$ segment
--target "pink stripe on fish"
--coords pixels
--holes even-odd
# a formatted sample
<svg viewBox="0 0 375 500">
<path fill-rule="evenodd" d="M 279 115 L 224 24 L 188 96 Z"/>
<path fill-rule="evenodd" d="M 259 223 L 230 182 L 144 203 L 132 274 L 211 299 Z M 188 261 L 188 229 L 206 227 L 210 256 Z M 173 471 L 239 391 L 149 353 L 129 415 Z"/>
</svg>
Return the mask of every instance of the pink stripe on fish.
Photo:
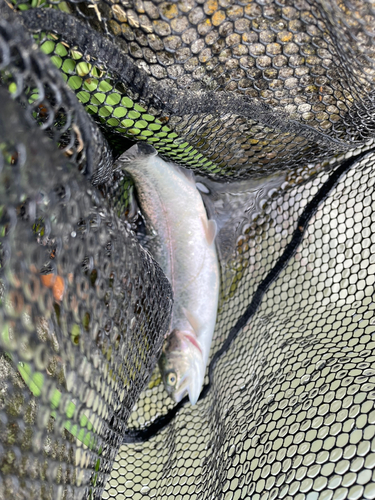
<svg viewBox="0 0 375 500">
<path fill-rule="evenodd" d="M 201 347 L 195 336 L 189 333 L 185 332 L 183 334 L 187 339 L 188 340 L 198 349 L 201 354 L 203 354 L 202 351 Z"/>
</svg>

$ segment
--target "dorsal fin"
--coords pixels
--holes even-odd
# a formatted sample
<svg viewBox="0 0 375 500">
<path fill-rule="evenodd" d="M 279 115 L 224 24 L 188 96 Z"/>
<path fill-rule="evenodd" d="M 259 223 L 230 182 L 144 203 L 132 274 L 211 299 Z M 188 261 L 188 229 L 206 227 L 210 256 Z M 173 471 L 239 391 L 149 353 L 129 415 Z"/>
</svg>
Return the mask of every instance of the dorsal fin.
<svg viewBox="0 0 375 500">
<path fill-rule="evenodd" d="M 237 241 L 246 224 L 252 224 L 253 217 L 262 212 L 264 201 L 269 199 L 273 192 L 280 189 L 285 181 L 286 177 L 285 173 L 277 173 L 269 176 L 257 179 L 250 179 L 238 181 L 214 181 L 196 174 L 196 181 L 209 218 L 216 220 L 218 227 L 218 233 L 215 240 L 216 248 L 218 252 L 221 265 L 227 266 L 237 251 Z"/>
<path fill-rule="evenodd" d="M 191 182 L 195 187 L 195 176 L 192 170 L 190 169 L 185 168 L 175 164 L 173 164 L 175 168 L 176 169 L 180 171 L 186 178 L 189 182 Z"/>
<path fill-rule="evenodd" d="M 214 243 L 215 238 L 217 234 L 217 225 L 216 221 L 212 219 L 208 220 L 203 217 L 201 217 L 202 223 L 204 228 L 206 239 L 208 244 L 211 245 Z"/>
</svg>

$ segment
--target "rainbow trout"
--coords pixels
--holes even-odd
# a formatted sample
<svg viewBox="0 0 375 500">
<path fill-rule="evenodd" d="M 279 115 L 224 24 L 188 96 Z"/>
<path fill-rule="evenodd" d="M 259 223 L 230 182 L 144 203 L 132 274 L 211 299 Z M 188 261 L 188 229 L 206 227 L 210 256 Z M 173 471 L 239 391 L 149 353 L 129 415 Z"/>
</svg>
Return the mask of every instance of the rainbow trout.
<svg viewBox="0 0 375 500">
<path fill-rule="evenodd" d="M 169 335 L 165 339 L 159 364 L 164 384 L 169 395 L 178 403 L 187 393 L 193 406 L 197 401 L 202 388 L 217 315 L 220 279 L 219 264 L 214 241 L 216 232 L 216 223 L 208 219 L 202 199 L 196 187 L 194 177 L 192 173 L 172 163 L 167 163 L 158 157 L 154 148 L 144 143 L 138 143 L 123 154 L 118 160 L 120 168 L 128 172 L 133 178 L 142 212 L 145 218 L 149 239 L 148 248 L 165 273 L 171 284 L 174 296 L 174 302 Z"/>
</svg>

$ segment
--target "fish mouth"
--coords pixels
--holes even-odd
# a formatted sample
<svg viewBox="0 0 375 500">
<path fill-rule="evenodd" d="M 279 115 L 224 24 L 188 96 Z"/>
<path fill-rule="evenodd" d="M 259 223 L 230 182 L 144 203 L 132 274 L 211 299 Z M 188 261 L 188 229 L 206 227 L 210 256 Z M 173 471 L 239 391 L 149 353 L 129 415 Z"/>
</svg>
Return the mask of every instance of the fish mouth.
<svg viewBox="0 0 375 500">
<path fill-rule="evenodd" d="M 178 392 L 176 392 L 173 394 L 173 398 L 176 403 L 179 403 L 188 393 L 187 388 L 184 388 L 184 389 Z"/>
<path fill-rule="evenodd" d="M 189 387 L 192 381 L 190 379 L 191 370 L 189 370 L 180 381 L 178 388 L 176 388 L 172 395 L 175 402 L 178 403 L 188 394 L 190 399 Z M 203 360 L 203 354 L 202 349 L 196 337 L 192 334 L 188 332 L 183 332 L 183 338 L 189 341 L 195 351 L 198 351 L 199 355 L 198 356 Z"/>
<path fill-rule="evenodd" d="M 182 400 L 184 396 L 188 394 L 189 377 L 188 373 L 181 379 L 179 387 L 174 391 L 173 395 L 172 395 L 175 402 L 178 403 Z"/>
<path fill-rule="evenodd" d="M 183 399 L 187 394 L 192 405 L 196 404 L 199 398 L 202 387 L 204 376 L 204 369 L 203 372 L 201 364 L 197 359 L 195 363 L 181 380 L 178 386 L 173 393 L 172 396 L 175 402 L 178 403 Z"/>
<path fill-rule="evenodd" d="M 203 351 L 198 339 L 193 332 L 175 329 L 172 333 L 173 336 L 169 348 L 168 352 L 163 352 L 162 358 L 168 360 L 168 366 L 178 366 L 181 361 L 181 355 L 183 358 L 183 363 L 178 370 L 174 369 L 176 373 L 184 373 L 174 387 L 169 386 L 163 379 L 165 387 L 170 397 L 178 404 L 187 394 L 190 400 L 196 402 L 197 383 L 201 384 L 203 360 Z M 162 367 L 162 371 L 166 371 L 166 366 Z M 190 394 L 194 394 L 193 398 Z"/>
</svg>

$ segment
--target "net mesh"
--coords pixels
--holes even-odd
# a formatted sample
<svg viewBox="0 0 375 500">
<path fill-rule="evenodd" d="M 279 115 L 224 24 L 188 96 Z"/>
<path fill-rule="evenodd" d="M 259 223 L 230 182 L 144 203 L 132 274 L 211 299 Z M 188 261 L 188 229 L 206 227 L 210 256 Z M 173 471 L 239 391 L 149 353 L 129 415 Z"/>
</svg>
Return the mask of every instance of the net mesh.
<svg viewBox="0 0 375 500">
<path fill-rule="evenodd" d="M 375 11 L 371 2 L 302 1 L 296 2 L 218 0 L 167 2 L 133 0 L 76 2 L 16 1 L 0 4 L 0 191 L 0 301 L 1 344 L 0 379 L 0 498 L 257 499 L 355 500 L 375 498 L 375 424 L 374 215 L 374 41 Z M 115 158 L 137 139 L 153 145 L 163 157 L 193 170 L 208 188 L 207 207 L 228 223 L 219 235 L 222 274 L 219 313 L 202 397 L 196 406 L 174 404 L 164 390 L 156 363 L 171 314 L 172 292 L 162 272 L 136 238 L 137 223 L 127 221 L 133 184 L 117 167 Z M 229 190 L 220 189 L 230 180 Z"/>
</svg>

